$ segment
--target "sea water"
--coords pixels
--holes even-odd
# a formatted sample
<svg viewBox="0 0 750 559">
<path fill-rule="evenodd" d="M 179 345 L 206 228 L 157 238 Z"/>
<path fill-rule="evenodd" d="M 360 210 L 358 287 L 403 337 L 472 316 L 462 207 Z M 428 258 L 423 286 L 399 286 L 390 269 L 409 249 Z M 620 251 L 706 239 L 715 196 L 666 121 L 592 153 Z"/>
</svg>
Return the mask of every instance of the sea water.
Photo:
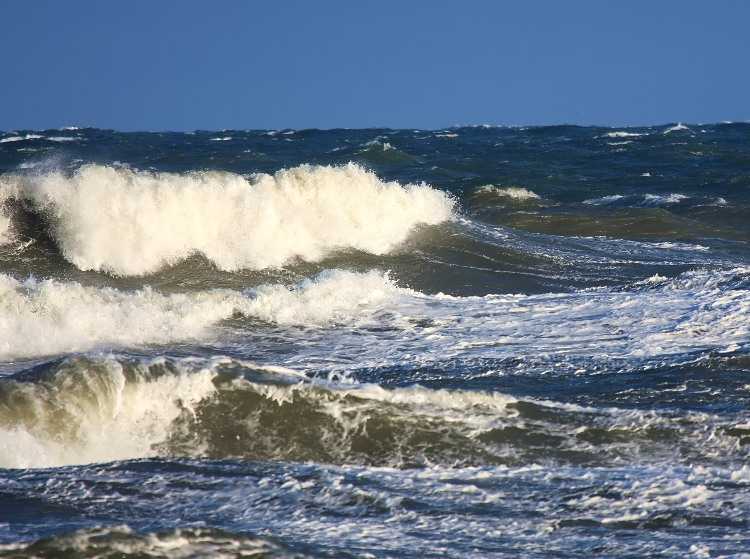
<svg viewBox="0 0 750 559">
<path fill-rule="evenodd" d="M 240 131 L 173 133 L 128 133 L 84 128 L 0 132 L 0 557 L 65 556 L 108 557 L 262 556 L 267 557 L 750 557 L 750 123 L 626 128 L 576 127 Z"/>
</svg>

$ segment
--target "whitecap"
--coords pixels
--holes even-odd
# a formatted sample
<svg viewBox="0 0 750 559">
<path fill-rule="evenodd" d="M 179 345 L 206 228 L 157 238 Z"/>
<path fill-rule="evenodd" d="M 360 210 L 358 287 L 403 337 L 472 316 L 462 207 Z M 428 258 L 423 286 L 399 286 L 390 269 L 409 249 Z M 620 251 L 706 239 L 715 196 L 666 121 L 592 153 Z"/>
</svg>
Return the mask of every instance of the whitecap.
<svg viewBox="0 0 750 559">
<path fill-rule="evenodd" d="M 315 262 L 338 250 L 355 249 L 378 255 L 394 251 L 418 224 L 436 224 L 452 218 L 454 201 L 445 193 L 423 185 L 404 185 L 384 181 L 355 163 L 341 167 L 305 166 L 279 171 L 274 175 L 260 174 L 247 178 L 233 173 L 197 172 L 182 174 L 140 172 L 111 166 L 85 165 L 71 175 L 55 172 L 26 175 L 6 175 L 0 178 L 0 193 L 22 199 L 51 220 L 53 236 L 64 257 L 81 269 L 105 271 L 120 275 L 143 275 L 201 253 L 222 270 L 278 268 L 297 258 Z"/>
<path fill-rule="evenodd" d="M 40 135 L 34 134 L 28 134 L 24 136 L 13 136 L 2 138 L 0 138 L 0 143 L 5 143 L 16 142 L 20 141 L 41 139 L 45 137 Z"/>
<path fill-rule="evenodd" d="M 662 133 L 666 135 L 673 132 L 680 131 L 684 131 L 682 130 L 693 132 L 688 127 L 680 123 L 678 123 L 678 124 L 667 129 Z"/>
<path fill-rule="evenodd" d="M 651 194 L 645 194 L 642 205 L 649 207 L 672 205 L 678 204 L 690 198 L 688 196 L 674 193 L 666 196 L 655 195 Z"/>
<path fill-rule="evenodd" d="M 641 137 L 647 134 L 622 131 L 616 131 L 614 132 L 609 132 L 604 135 L 605 137 L 614 138 L 618 138 Z"/>
<path fill-rule="evenodd" d="M 600 198 L 592 199 L 586 199 L 583 203 L 591 205 L 605 205 L 612 204 L 616 203 L 625 198 L 625 196 L 621 195 L 611 195 Z"/>
<path fill-rule="evenodd" d="M 487 185 L 478 188 L 477 191 L 483 193 L 490 193 L 500 197 L 510 198 L 517 200 L 526 200 L 535 199 L 537 200 L 541 198 L 539 195 L 532 191 L 522 187 L 496 187 L 492 185 Z"/>
</svg>

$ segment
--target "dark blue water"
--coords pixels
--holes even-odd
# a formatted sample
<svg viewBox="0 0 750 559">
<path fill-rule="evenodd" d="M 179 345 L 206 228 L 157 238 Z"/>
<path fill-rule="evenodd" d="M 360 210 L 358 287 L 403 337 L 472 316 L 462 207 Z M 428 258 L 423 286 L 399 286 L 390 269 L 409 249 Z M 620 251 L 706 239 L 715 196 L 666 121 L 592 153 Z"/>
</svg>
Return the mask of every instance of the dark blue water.
<svg viewBox="0 0 750 559">
<path fill-rule="evenodd" d="M 750 414 L 750 125 L 739 123 L 618 129 L 578 127 L 330 130 L 137 133 L 80 129 L 0 132 L 0 557 L 173 557 L 200 556 L 326 557 L 744 557 L 750 549 Z"/>
</svg>

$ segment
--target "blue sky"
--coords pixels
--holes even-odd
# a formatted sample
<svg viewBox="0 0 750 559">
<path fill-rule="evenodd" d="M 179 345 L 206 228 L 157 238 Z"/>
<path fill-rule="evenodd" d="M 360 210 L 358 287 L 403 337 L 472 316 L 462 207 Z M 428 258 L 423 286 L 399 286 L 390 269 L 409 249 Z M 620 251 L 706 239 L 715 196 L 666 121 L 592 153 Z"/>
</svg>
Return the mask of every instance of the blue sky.
<svg viewBox="0 0 750 559">
<path fill-rule="evenodd" d="M 377 0 L 210 0 L 0 0 L 0 24 L 3 46 L 0 62 L 0 130 L 40 129 L 79 126 L 134 130 L 361 128 L 376 127 L 437 129 L 457 125 L 535 125 L 566 124 L 622 126 L 750 120 L 750 1 L 746 0 L 516 0 Z"/>
</svg>

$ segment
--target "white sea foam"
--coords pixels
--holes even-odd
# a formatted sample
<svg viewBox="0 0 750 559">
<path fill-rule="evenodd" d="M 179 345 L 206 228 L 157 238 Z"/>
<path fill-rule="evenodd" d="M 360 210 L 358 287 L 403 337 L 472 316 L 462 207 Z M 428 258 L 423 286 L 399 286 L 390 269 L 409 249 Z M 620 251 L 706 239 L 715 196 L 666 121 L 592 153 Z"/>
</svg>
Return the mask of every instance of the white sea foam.
<svg viewBox="0 0 750 559">
<path fill-rule="evenodd" d="M 639 137 L 647 134 L 630 132 L 620 131 L 616 131 L 614 132 L 609 132 L 605 134 L 605 137 L 614 138 L 620 138 Z"/>
<path fill-rule="evenodd" d="M 594 199 L 588 199 L 584 201 L 585 204 L 596 205 L 607 205 L 611 204 L 616 203 L 624 199 L 624 195 L 611 195 L 600 198 Z"/>
<path fill-rule="evenodd" d="M 667 129 L 662 133 L 666 135 L 673 132 L 686 130 L 684 131 L 692 131 L 688 127 L 680 123 L 678 123 L 678 124 Z"/>
<path fill-rule="evenodd" d="M 58 172 L 23 175 L 7 175 L 0 178 L 0 197 L 11 196 L 24 199 L 53 220 L 53 235 L 65 258 L 83 270 L 104 270 L 118 275 L 140 275 L 150 273 L 200 252 L 222 270 L 277 268 L 296 258 L 315 262 L 336 250 L 354 249 L 380 255 L 396 249 L 417 225 L 438 223 L 452 218 L 453 201 L 447 194 L 424 185 L 405 185 L 382 181 L 375 175 L 352 163 L 344 167 L 304 166 L 278 172 L 273 176 L 262 174 L 247 178 L 231 173 L 197 172 L 182 175 L 141 172 L 107 166 L 85 165 L 71 176 Z"/>
<path fill-rule="evenodd" d="M 213 291 L 184 294 L 163 295 L 148 288 L 133 292 L 121 292 L 114 289 L 85 287 L 77 283 L 50 280 L 38 281 L 33 278 L 22 282 L 0 274 L 0 359 L 6 360 L 90 350 L 102 344 L 124 346 L 167 343 L 179 340 L 190 340 L 205 335 L 207 329 L 218 321 L 231 315 L 243 298 L 240 293 L 229 291 Z"/>
<path fill-rule="evenodd" d="M 43 136 L 35 134 L 27 134 L 23 136 L 11 136 L 3 138 L 0 138 L 0 143 L 7 143 L 20 141 L 29 140 L 42 139 Z"/>
<path fill-rule="evenodd" d="M 9 468 L 47 467 L 148 457 L 158 454 L 157 445 L 165 442 L 171 434 L 172 422 L 182 413 L 213 393 L 215 388 L 212 382 L 215 372 L 209 369 L 194 371 L 189 374 L 167 374 L 154 378 L 126 372 L 122 364 L 112 359 L 98 359 L 87 364 L 77 361 L 59 371 L 54 378 L 39 383 L 27 383 L 4 380 L 2 390 L 9 403 L 0 422 L 0 467 Z"/>
<path fill-rule="evenodd" d="M 638 207 L 659 207 L 675 205 L 689 199 L 691 197 L 681 194 L 673 193 L 668 195 L 660 195 L 648 194 L 641 196 L 634 196 L 612 195 L 594 199 L 588 199 L 584 201 L 585 204 L 596 205 L 602 205 L 625 204 Z M 650 173 L 645 173 L 640 176 L 646 177 L 650 177 Z"/>
<path fill-rule="evenodd" d="M 383 141 L 379 139 L 375 139 L 367 142 L 360 147 L 369 148 L 379 148 L 384 151 L 391 150 L 396 150 L 389 142 Z"/>
<path fill-rule="evenodd" d="M 415 293 L 410 290 L 397 287 L 386 275 L 376 271 L 361 274 L 339 270 L 329 270 L 310 280 L 305 280 L 291 288 L 281 285 L 265 285 L 245 291 L 248 298 L 239 309 L 243 314 L 279 324 L 322 325 L 355 317 L 361 322 L 374 314 L 392 306 L 400 295 Z"/>
<path fill-rule="evenodd" d="M 624 291 L 597 290 L 566 294 L 524 295 L 490 295 L 483 297 L 456 297 L 439 294 L 426 295 L 406 290 L 393 290 L 376 304 L 385 305 L 380 313 L 367 306 L 356 315 L 340 315 L 343 320 L 376 320 L 379 328 L 360 328 L 353 332 L 333 329 L 326 335 L 325 354 L 309 344 L 300 347 L 300 354 L 292 357 L 295 364 L 305 363 L 333 371 L 346 370 L 349 356 L 357 353 L 357 367 L 417 366 L 454 359 L 506 359 L 529 355 L 556 359 L 595 358 L 600 361 L 667 356 L 708 349 L 729 350 L 750 343 L 750 331 L 746 318 L 750 310 L 750 297 L 744 289 L 725 289 L 725 285 L 744 280 L 750 272 L 740 269 L 723 272 L 690 272 L 676 278 L 653 277 Z M 299 311 L 284 320 L 291 324 L 295 318 L 305 319 L 305 312 Z"/>
<path fill-rule="evenodd" d="M 356 353 L 356 367 L 420 364 L 466 358 L 506 359 L 524 355 L 579 357 L 604 360 L 664 356 L 705 349 L 728 350 L 750 344 L 750 330 L 746 318 L 750 312 L 750 297 L 745 289 L 726 289 L 733 284 L 744 285 L 750 271 L 738 269 L 721 272 L 695 270 L 672 279 L 655 275 L 622 291 L 596 290 L 565 294 L 525 295 L 490 295 L 482 297 L 454 297 L 440 294 L 427 295 L 397 286 L 387 275 L 376 271 L 365 273 L 331 270 L 293 286 L 263 285 L 241 292 L 226 289 L 187 293 L 163 294 L 148 288 L 129 292 L 56 281 L 19 281 L 0 275 L 0 359 L 8 360 L 115 347 L 131 347 L 196 340 L 213 340 L 224 321 L 238 314 L 283 326 L 306 326 L 306 330 L 286 329 L 283 337 L 298 348 L 280 365 L 346 373 Z"/>
<path fill-rule="evenodd" d="M 493 194 L 497 196 L 519 200 L 540 199 L 539 195 L 532 191 L 522 187 L 496 187 L 492 185 L 487 185 L 476 189 L 480 192 Z"/>
<path fill-rule="evenodd" d="M 57 142 L 70 142 L 79 141 L 82 139 L 78 137 L 64 136 L 52 136 L 46 138 L 47 140 Z"/>
<path fill-rule="evenodd" d="M 390 306 L 398 295 L 412 293 L 398 287 L 385 275 L 375 271 L 361 274 L 332 270 L 294 286 L 268 285 L 248 290 L 244 293 L 231 290 L 214 290 L 188 293 L 163 294 L 149 288 L 128 292 L 107 288 L 86 287 L 73 282 L 27 280 L 20 282 L 6 275 L 0 275 L 0 361 L 91 350 L 99 347 L 130 347 L 201 339 L 211 334 L 211 328 L 237 313 L 279 324 L 326 325 L 341 320 L 366 322 L 375 313 Z"/>
<path fill-rule="evenodd" d="M 661 206 L 677 204 L 689 198 L 688 196 L 680 194 L 673 194 L 675 193 L 665 196 L 646 194 L 642 203 L 642 205 L 649 206 Z"/>
</svg>

